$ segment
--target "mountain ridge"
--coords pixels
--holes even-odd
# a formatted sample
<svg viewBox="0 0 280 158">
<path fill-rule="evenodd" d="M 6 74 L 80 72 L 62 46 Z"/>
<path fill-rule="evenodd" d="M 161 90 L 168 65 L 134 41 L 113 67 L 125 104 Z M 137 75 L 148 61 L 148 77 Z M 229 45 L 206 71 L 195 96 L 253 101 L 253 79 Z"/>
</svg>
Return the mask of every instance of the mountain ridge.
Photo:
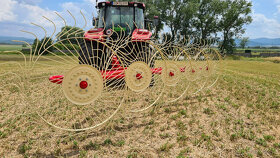
<svg viewBox="0 0 280 158">
<path fill-rule="evenodd" d="M 264 47 L 279 46 L 280 46 L 280 38 L 258 38 L 254 39 L 249 39 L 249 41 L 247 45 L 247 46 L 252 47 L 258 47 L 256 46 Z M 235 41 L 237 45 L 238 46 L 239 46 L 241 39 L 236 39 Z"/>
<path fill-rule="evenodd" d="M 12 40 L 15 40 L 20 41 L 24 41 L 30 44 L 32 44 L 34 40 L 34 39 L 27 38 L 23 37 L 14 37 L 4 36 L 0 36 L 0 43 L 3 44 L 11 44 L 20 45 L 25 43 L 21 42 L 16 42 Z"/>
<path fill-rule="evenodd" d="M 249 47 L 256 47 L 258 46 L 263 47 L 280 46 L 280 38 L 258 38 L 254 39 L 249 39 L 249 41 L 247 45 Z M 13 44 L 20 45 L 24 43 L 19 42 L 15 42 L 11 40 L 13 40 L 24 41 L 30 44 L 32 44 L 34 40 L 34 39 L 23 37 L 16 37 L 0 36 L 0 44 Z M 241 39 L 235 39 L 235 42 L 237 46 L 239 46 Z"/>
</svg>

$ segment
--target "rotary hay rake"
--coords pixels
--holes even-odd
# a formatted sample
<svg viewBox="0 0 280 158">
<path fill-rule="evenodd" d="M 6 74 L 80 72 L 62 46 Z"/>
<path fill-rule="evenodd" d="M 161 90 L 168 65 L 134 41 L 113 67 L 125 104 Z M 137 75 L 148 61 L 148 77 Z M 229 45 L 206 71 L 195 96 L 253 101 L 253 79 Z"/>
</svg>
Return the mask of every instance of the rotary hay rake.
<svg viewBox="0 0 280 158">
<path fill-rule="evenodd" d="M 30 49 L 30 55 L 26 56 L 20 52 L 24 58 L 24 64 L 18 64 L 23 68 L 20 69 L 21 81 L 15 81 L 26 88 L 19 88 L 20 94 L 26 103 L 28 110 L 37 113 L 40 118 L 49 125 L 58 129 L 74 132 L 92 130 L 107 124 L 118 112 L 124 115 L 132 115 L 133 113 L 142 112 L 152 108 L 160 101 L 167 102 L 174 102 L 187 95 L 192 95 L 197 93 L 203 89 L 209 89 L 217 82 L 218 78 L 217 72 L 221 56 L 216 50 L 210 48 L 211 42 L 193 40 L 194 38 L 184 38 L 181 43 L 170 43 L 165 36 L 161 43 L 157 42 L 150 32 L 144 29 L 140 29 L 136 28 L 136 32 L 129 28 L 129 24 L 127 24 L 125 31 L 124 26 L 118 25 L 119 30 L 112 29 L 105 34 L 100 35 L 96 38 L 89 39 L 87 35 L 93 37 L 105 31 L 105 27 L 102 29 L 98 28 L 92 29 L 87 32 L 85 38 L 77 35 L 83 31 L 77 31 L 70 33 L 71 29 L 54 37 L 55 29 L 51 36 L 56 42 L 47 47 L 49 41 L 45 38 L 41 45 L 37 43 L 34 49 Z M 55 22 L 45 17 L 43 17 L 47 20 L 56 28 Z M 45 27 L 36 24 L 32 24 L 44 30 L 47 37 Z M 58 39 L 68 33 L 67 38 L 60 40 Z M 36 34 L 28 31 L 22 31 L 34 35 L 37 40 Z M 66 21 L 63 17 L 56 13 L 63 20 L 66 27 Z M 58 48 L 57 44 L 63 45 L 64 49 Z M 126 36 L 126 34 L 136 34 L 136 36 Z M 149 36 L 150 38 L 143 40 L 144 36 Z M 57 51 L 49 51 L 52 47 Z M 51 55 L 45 56 L 46 51 Z M 83 30 L 87 23 L 84 17 L 85 23 Z M 3 76 L 10 72 L 4 72 Z M 23 41 L 17 42 L 23 42 L 30 46 L 29 44 Z M 100 40 L 101 36 L 104 40 Z M 73 19 L 76 23 L 74 16 Z"/>
</svg>

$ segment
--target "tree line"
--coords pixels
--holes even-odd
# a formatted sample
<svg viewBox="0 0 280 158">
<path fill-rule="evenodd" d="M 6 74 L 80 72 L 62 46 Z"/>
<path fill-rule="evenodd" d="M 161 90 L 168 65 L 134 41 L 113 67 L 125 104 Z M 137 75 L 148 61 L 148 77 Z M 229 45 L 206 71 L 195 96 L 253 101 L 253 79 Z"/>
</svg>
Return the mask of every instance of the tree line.
<svg viewBox="0 0 280 158">
<path fill-rule="evenodd" d="M 81 45 L 84 39 L 83 38 L 84 30 L 78 27 L 67 26 L 63 26 L 65 27 L 62 27 L 60 32 L 58 33 L 57 34 L 55 38 L 47 37 L 42 38 L 41 40 L 37 39 L 34 40 L 32 46 L 33 51 L 37 52 L 35 53 L 45 55 L 50 53 L 48 52 L 52 52 L 56 50 L 60 51 L 63 50 L 74 50 L 78 51 L 80 49 L 80 45 Z"/>
<path fill-rule="evenodd" d="M 250 16 L 252 5 L 252 3 L 245 0 L 148 0 L 138 0 L 146 3 L 146 14 L 148 18 L 152 18 L 158 15 L 160 18 L 160 22 L 158 26 L 156 26 L 156 34 L 163 30 L 165 24 L 170 29 L 170 33 L 166 33 L 170 36 L 172 42 L 180 41 L 183 37 L 195 37 L 204 40 L 217 40 L 221 52 L 233 53 L 232 52 L 235 45 L 235 38 L 241 37 L 245 32 L 244 26 L 252 22 L 252 17 Z"/>
</svg>

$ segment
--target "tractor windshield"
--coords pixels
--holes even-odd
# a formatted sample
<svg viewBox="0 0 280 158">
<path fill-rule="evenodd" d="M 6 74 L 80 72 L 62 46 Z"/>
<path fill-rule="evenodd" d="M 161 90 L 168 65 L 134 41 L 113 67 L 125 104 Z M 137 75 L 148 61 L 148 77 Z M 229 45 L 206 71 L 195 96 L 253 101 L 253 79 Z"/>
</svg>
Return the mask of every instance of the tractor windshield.
<svg viewBox="0 0 280 158">
<path fill-rule="evenodd" d="M 101 28 L 106 27 L 106 29 L 114 28 L 113 27 L 114 25 L 115 30 L 120 30 L 120 26 L 121 27 L 128 33 L 128 32 L 132 32 L 136 27 L 142 29 L 144 28 L 144 13 L 143 9 L 136 7 L 123 7 L 110 6 L 102 8 L 99 9 L 99 13 L 98 28 Z M 105 25 L 104 23 L 105 21 Z"/>
<path fill-rule="evenodd" d="M 133 8 L 129 7 L 107 7 L 106 10 L 106 28 L 112 28 L 113 26 L 119 28 L 117 27 L 122 27 L 128 29 L 133 29 L 134 17 L 134 12 Z"/>
<path fill-rule="evenodd" d="M 105 8 L 101 8 L 99 11 L 99 15 L 98 20 L 99 18 L 98 23 L 98 28 L 103 28 L 104 26 L 104 19 L 105 21 L 104 16 L 105 12 Z"/>
<path fill-rule="evenodd" d="M 139 8 L 135 8 L 135 23 L 137 26 L 137 28 L 142 29 L 144 29 L 144 14 L 143 9 Z"/>
</svg>

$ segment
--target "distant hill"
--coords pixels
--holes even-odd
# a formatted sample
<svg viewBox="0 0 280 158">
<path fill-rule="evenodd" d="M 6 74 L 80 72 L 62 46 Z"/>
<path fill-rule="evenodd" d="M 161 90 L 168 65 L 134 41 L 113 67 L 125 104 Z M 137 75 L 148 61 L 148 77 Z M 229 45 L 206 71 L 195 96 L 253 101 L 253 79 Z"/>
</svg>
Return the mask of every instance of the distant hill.
<svg viewBox="0 0 280 158">
<path fill-rule="evenodd" d="M 0 36 L 0 44 L 22 44 L 24 43 L 16 42 L 11 41 L 13 40 L 24 41 L 31 44 L 33 43 L 34 39 L 31 39 L 23 37 L 12 37 L 4 36 Z"/>
<path fill-rule="evenodd" d="M 255 39 L 249 39 L 249 42 L 247 46 L 251 47 L 255 47 L 259 46 L 264 47 L 279 46 L 280 46 L 280 38 L 276 38 L 272 39 L 268 38 L 259 38 Z M 241 40 L 240 39 L 236 39 L 236 43 L 238 47 Z"/>
<path fill-rule="evenodd" d="M 280 38 L 276 38 L 272 39 L 268 38 L 259 38 L 255 39 L 249 39 L 249 42 L 247 46 L 251 47 L 255 47 L 259 46 L 264 47 L 279 46 L 280 48 Z M 35 39 L 31 39 L 23 37 L 16 37 L 0 36 L 0 44 L 23 44 L 18 42 L 14 42 L 11 40 L 26 41 L 28 43 L 32 44 L 34 40 Z M 241 40 L 240 39 L 236 39 L 235 41 L 238 47 Z"/>
</svg>

